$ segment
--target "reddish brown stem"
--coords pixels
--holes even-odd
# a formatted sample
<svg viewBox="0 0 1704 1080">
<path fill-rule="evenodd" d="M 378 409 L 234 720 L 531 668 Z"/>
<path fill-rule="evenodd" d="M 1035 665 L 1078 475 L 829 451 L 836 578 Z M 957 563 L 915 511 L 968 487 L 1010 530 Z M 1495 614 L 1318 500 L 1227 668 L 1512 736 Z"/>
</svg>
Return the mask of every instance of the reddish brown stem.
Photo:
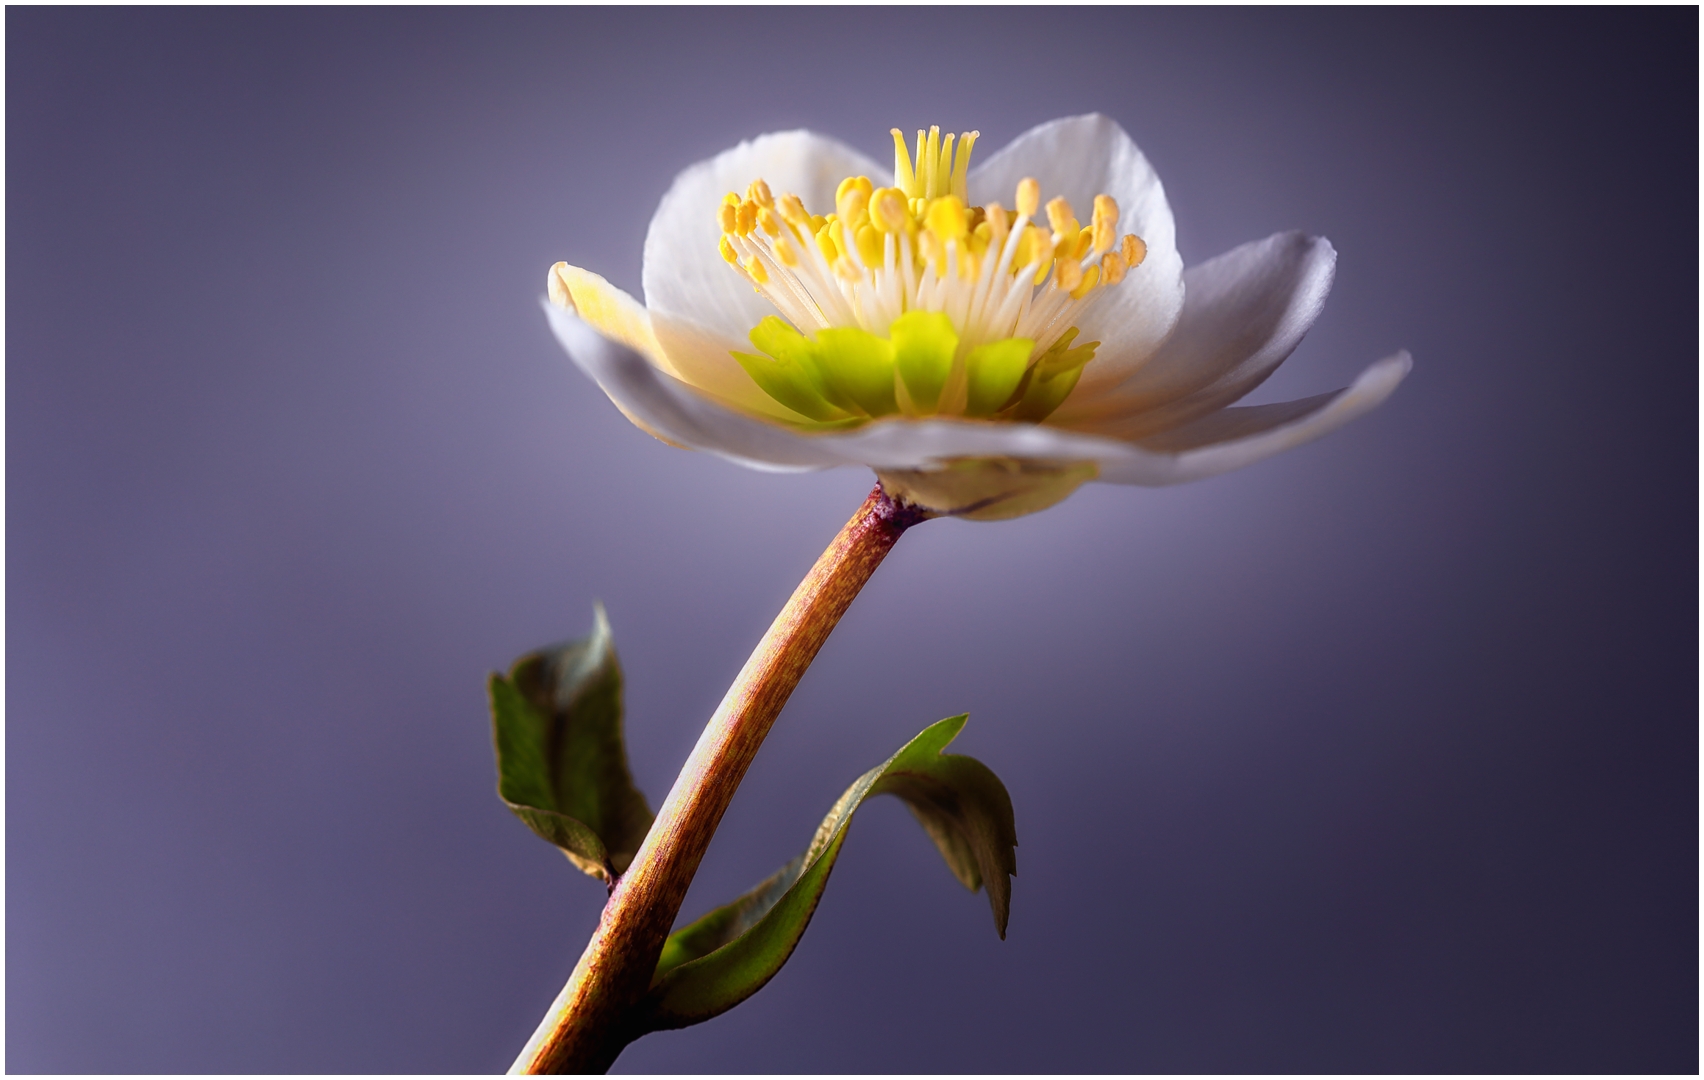
<svg viewBox="0 0 1704 1080">
<path fill-rule="evenodd" d="M 626 1045 L 641 1032 L 632 1029 L 628 1019 L 646 993 L 667 936 L 717 826 L 759 748 L 794 688 L 845 611 L 903 532 L 929 515 L 889 498 L 878 484 L 814 565 L 766 633 L 721 702 L 680 773 L 636 857 L 611 894 L 598 927 L 563 990 L 511 1068 L 512 1073 L 603 1072 Z"/>
</svg>

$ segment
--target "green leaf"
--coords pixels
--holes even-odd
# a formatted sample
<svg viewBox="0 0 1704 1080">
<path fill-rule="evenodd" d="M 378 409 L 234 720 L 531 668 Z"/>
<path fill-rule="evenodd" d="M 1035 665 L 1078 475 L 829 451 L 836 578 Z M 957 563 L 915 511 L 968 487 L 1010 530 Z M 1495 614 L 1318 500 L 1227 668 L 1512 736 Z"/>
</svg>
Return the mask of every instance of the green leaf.
<svg viewBox="0 0 1704 1080">
<path fill-rule="evenodd" d="M 973 417 L 990 417 L 1009 403 L 1025 373 L 1034 342 L 1028 339 L 1009 338 L 975 347 L 966 356 L 968 386 L 968 397 L 965 415 Z"/>
<path fill-rule="evenodd" d="M 1015 874 L 1015 830 L 1010 798 L 996 774 L 973 758 L 941 753 L 967 722 L 963 715 L 931 725 L 883 764 L 864 774 L 844 793 L 824 819 L 807 851 L 747 894 L 672 934 L 664 947 L 648 1000 L 650 1015 L 644 1019 L 648 1030 L 684 1027 L 719 1015 L 757 992 L 787 961 L 803 934 L 822 895 L 856 809 L 868 795 L 893 794 L 905 801 L 942 853 L 954 875 L 970 889 L 986 886 L 998 933 L 1004 939 L 1009 909 L 1010 876 Z"/>
<path fill-rule="evenodd" d="M 604 609 L 598 604 L 590 637 L 521 657 L 506 677 L 494 673 L 489 680 L 500 799 L 536 833 L 559 848 L 585 873 L 611 881 L 627 868 L 650 827 L 652 816 L 643 795 L 636 789 L 628 768 L 622 726 L 622 678 Z"/>
<path fill-rule="evenodd" d="M 952 367 L 952 362 L 959 340 L 949 317 L 941 312 L 911 311 L 899 316 L 890 327 L 890 335 L 894 350 L 896 367 L 914 404 L 924 413 L 934 412 Z"/>
</svg>

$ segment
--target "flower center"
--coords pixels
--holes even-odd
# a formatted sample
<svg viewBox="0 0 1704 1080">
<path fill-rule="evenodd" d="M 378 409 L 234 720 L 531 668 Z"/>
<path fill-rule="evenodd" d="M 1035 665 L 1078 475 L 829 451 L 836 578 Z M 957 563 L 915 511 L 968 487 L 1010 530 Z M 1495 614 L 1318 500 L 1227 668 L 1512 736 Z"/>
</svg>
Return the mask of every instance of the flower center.
<svg viewBox="0 0 1704 1080">
<path fill-rule="evenodd" d="M 1013 214 L 998 203 L 969 206 L 965 179 L 978 132 L 944 136 L 936 126 L 917 133 L 915 157 L 895 128 L 895 187 L 875 188 L 867 176 L 848 177 L 838 185 L 833 213 L 814 215 L 795 194 L 775 197 L 764 180 L 753 181 L 744 196 L 730 192 L 717 209 L 721 253 L 792 325 L 771 316 L 751 331 L 751 341 L 765 356 L 733 355 L 770 396 L 817 423 L 850 423 L 881 415 L 949 415 L 1039 422 L 1065 400 L 1099 342 L 1073 347 L 1079 315 L 1144 259 L 1146 248 L 1140 237 L 1116 234 L 1120 209 L 1107 194 L 1095 197 L 1091 224 L 1082 227 L 1065 198 L 1054 198 L 1045 206 L 1046 228 L 1034 222 L 1041 208 L 1039 183 L 1028 177 L 1016 187 Z"/>
</svg>

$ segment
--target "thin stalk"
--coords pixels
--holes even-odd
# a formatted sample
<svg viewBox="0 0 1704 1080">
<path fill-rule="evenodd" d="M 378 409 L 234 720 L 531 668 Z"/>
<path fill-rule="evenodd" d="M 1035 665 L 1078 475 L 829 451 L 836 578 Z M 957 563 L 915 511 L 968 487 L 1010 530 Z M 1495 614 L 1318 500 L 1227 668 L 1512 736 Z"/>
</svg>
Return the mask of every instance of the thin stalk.
<svg viewBox="0 0 1704 1080">
<path fill-rule="evenodd" d="M 606 1071 L 628 1042 L 639 1035 L 628 1020 L 646 993 L 666 939 L 710 840 L 759 748 L 799 680 L 845 611 L 903 532 L 929 514 L 889 498 L 878 484 L 804 578 L 745 664 L 698 740 L 633 862 L 612 891 L 599 924 L 568 981 L 509 1071 L 522 1074 Z"/>
</svg>

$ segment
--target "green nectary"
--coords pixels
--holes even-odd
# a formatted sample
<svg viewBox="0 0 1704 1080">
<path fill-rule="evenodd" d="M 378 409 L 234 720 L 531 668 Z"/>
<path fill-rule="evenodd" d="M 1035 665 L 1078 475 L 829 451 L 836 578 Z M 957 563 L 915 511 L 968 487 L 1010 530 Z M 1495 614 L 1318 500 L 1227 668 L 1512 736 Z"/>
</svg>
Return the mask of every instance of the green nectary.
<svg viewBox="0 0 1704 1080">
<path fill-rule="evenodd" d="M 856 426 L 868 420 L 901 413 L 900 387 L 911 404 L 910 415 L 942 415 L 942 398 L 955 374 L 955 357 L 960 356 L 960 338 L 947 314 L 913 310 L 893 321 L 885 338 L 860 328 L 825 328 L 810 338 L 777 316 L 767 317 L 748 334 L 758 354 L 735 352 L 731 355 L 765 393 L 810 422 L 802 426 L 819 430 Z M 962 352 L 963 401 L 949 415 L 1004 421 L 1040 422 L 1067 398 L 1100 342 L 1072 347 L 1079 331 L 1072 327 L 1037 357 L 1033 339 L 1009 338 L 978 345 Z"/>
</svg>

